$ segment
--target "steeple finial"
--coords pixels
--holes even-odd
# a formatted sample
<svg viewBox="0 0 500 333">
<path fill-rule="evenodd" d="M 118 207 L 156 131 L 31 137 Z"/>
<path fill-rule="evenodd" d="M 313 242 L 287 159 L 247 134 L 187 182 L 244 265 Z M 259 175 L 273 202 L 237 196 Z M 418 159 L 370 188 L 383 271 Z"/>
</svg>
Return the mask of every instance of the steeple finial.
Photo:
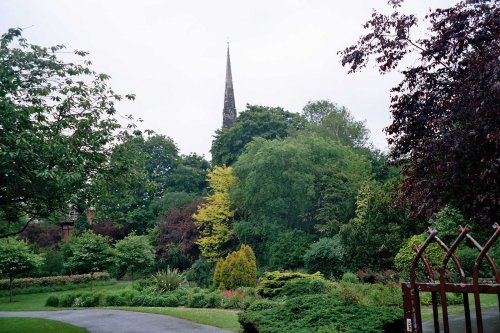
<svg viewBox="0 0 500 333">
<path fill-rule="evenodd" d="M 236 118 L 237 112 L 236 113 L 234 94 L 232 78 L 230 58 L 229 43 L 227 41 L 227 59 L 226 70 L 225 93 L 224 99 L 223 118 L 223 123 L 222 128 L 228 128 L 232 126 Z"/>
</svg>

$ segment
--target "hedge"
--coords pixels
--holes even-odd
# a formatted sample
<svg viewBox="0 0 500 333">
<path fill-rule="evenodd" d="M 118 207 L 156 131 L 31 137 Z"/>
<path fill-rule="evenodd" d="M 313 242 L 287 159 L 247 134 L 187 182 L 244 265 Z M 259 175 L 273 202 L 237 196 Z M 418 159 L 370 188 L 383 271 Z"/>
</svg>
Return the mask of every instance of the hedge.
<svg viewBox="0 0 500 333">
<path fill-rule="evenodd" d="M 39 287 L 58 286 L 70 284 L 75 284 L 88 283 L 94 281 L 101 281 L 110 279 L 110 275 L 106 272 L 97 272 L 92 275 L 90 274 L 85 274 L 65 276 L 50 276 L 35 278 L 22 278 L 13 280 L 13 288 L 26 288 Z M 0 290 L 9 290 L 9 279 L 2 279 L 0 282 Z"/>
</svg>

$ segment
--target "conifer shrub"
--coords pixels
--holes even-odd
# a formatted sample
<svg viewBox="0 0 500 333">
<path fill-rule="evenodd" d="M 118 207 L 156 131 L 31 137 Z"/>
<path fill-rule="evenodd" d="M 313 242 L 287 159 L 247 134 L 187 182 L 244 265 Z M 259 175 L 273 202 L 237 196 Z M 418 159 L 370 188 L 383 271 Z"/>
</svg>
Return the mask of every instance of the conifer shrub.
<svg viewBox="0 0 500 333">
<path fill-rule="evenodd" d="M 217 262 L 214 273 L 213 283 L 214 287 L 224 290 L 228 289 L 228 290 L 246 286 L 253 287 L 256 285 L 257 271 L 255 254 L 249 245 L 242 245 L 239 251 L 232 252 L 224 259 Z"/>
<path fill-rule="evenodd" d="M 398 323 L 396 324 L 402 331 L 403 327 L 402 323 L 403 315 L 402 310 L 398 308 L 368 305 L 357 303 L 346 304 L 337 295 L 329 294 L 319 294 L 317 295 L 304 295 L 277 301 L 256 301 L 245 311 L 238 315 L 239 320 L 245 332 L 262 332 L 271 333 L 292 332 L 296 333 L 305 332 L 316 332 L 321 329 L 329 328 L 328 332 L 349 332 L 380 333 L 384 325 Z"/>
<path fill-rule="evenodd" d="M 309 274 L 296 272 L 283 272 L 275 271 L 273 272 L 266 272 L 263 277 L 260 284 L 257 289 L 258 294 L 263 297 L 272 297 L 276 296 L 280 294 L 284 286 L 289 282 L 302 279 L 319 279 L 324 280 L 324 276 L 319 272 L 313 274 Z"/>
<path fill-rule="evenodd" d="M 294 296 L 312 294 L 317 294 L 324 293 L 326 289 L 326 280 L 317 278 L 305 278 L 301 279 L 293 280 L 286 282 L 281 291 L 281 295 L 290 296 Z"/>
</svg>

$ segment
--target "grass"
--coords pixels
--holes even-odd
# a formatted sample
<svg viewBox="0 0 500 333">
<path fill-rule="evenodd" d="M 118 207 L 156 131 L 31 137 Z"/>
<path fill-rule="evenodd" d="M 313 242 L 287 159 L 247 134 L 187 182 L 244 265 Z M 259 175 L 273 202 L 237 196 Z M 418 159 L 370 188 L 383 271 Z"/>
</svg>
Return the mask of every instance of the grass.
<svg viewBox="0 0 500 333">
<path fill-rule="evenodd" d="M 480 298 L 481 302 L 481 308 L 484 309 L 498 307 L 498 299 L 497 295 L 493 294 L 481 294 Z M 448 305 L 448 315 L 460 314 L 464 313 L 463 305 Z M 429 307 L 422 307 L 422 321 L 432 320 L 433 316 L 432 307 L 428 306 Z M 474 298 L 473 294 L 469 294 L 469 300 L 471 314 L 475 312 Z M 438 310 L 441 317 L 442 311 L 441 305 Z"/>
<path fill-rule="evenodd" d="M 218 309 L 180 308 L 171 308 L 166 307 L 162 308 L 150 307 L 112 307 L 112 309 L 117 309 L 129 311 L 143 312 L 148 313 L 161 314 L 183 319 L 206 325 L 214 326 L 220 328 L 237 332 L 240 330 L 240 325 L 238 321 L 238 311 Z"/>
<path fill-rule="evenodd" d="M 0 297 L 0 311 L 18 311 L 57 310 L 62 308 L 53 308 L 45 306 L 45 302 L 50 295 L 59 295 L 71 292 L 89 291 L 93 290 L 97 291 L 104 290 L 109 291 L 126 289 L 130 287 L 132 283 L 130 282 L 118 282 L 111 285 L 99 285 L 91 287 L 89 286 L 82 288 L 63 291 L 28 294 L 24 294 L 14 295 L 12 304 L 9 300 L 8 296 Z"/>
<path fill-rule="evenodd" d="M 1 333 L 23 333 L 27 332 L 48 333 L 90 333 L 86 329 L 69 324 L 58 321 L 44 319 L 34 318 L 22 318 L 4 317 L 0 319 L 0 327 L 2 327 Z"/>
</svg>

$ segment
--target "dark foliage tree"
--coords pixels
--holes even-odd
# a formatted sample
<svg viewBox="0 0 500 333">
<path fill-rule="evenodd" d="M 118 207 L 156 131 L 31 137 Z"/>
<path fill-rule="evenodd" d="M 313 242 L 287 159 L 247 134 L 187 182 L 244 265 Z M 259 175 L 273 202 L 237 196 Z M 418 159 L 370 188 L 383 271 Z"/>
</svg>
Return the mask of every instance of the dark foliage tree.
<svg viewBox="0 0 500 333">
<path fill-rule="evenodd" d="M 416 212 L 429 217 L 447 204 L 456 206 L 468 217 L 487 225 L 500 219 L 500 171 L 500 83 L 500 9 L 498 0 L 464 0 L 449 8 L 432 10 L 425 18 L 430 26 L 428 34 L 419 39 L 413 39 L 412 32 L 419 21 L 414 15 L 406 15 L 396 11 L 389 16 L 375 12 L 364 27 L 370 31 L 360 38 L 359 42 L 341 52 L 343 65 L 348 65 L 352 73 L 366 66 L 371 57 L 375 57 L 381 74 L 395 69 L 406 55 L 413 54 L 412 64 L 402 71 L 403 79 L 392 91 L 391 108 L 393 123 L 386 129 L 392 149 L 390 157 L 395 164 L 402 166 L 404 178 L 402 190 Z M 402 1 L 391 1 L 396 9 Z"/>
<path fill-rule="evenodd" d="M 282 139 L 288 136 L 291 132 L 305 128 L 306 120 L 298 114 L 289 112 L 279 107 L 267 107 L 263 106 L 247 105 L 247 109 L 240 114 L 232 127 L 218 130 L 215 135 L 211 148 L 212 160 L 213 165 L 226 166 L 232 165 L 244 150 L 245 146 L 255 138 L 260 137 L 270 140 L 278 138 Z"/>
<path fill-rule="evenodd" d="M 36 244 L 42 248 L 52 247 L 60 242 L 62 238 L 62 234 L 61 227 L 56 225 L 52 225 L 44 226 L 39 223 L 31 223 L 19 236 L 24 239 L 28 242 L 32 244 Z"/>
<path fill-rule="evenodd" d="M 123 226 L 114 221 L 107 220 L 92 224 L 90 227 L 93 232 L 98 235 L 105 236 L 113 242 L 123 239 L 126 235 L 126 231 Z"/>
<path fill-rule="evenodd" d="M 156 254 L 162 257 L 165 261 L 173 266 L 181 266 L 177 268 L 187 268 L 199 257 L 199 249 L 196 241 L 200 236 L 199 232 L 194 223 L 193 214 L 197 211 L 201 201 L 188 204 L 181 209 L 175 208 L 171 209 L 167 215 L 165 220 L 159 223 L 160 232 L 156 241 Z"/>
<path fill-rule="evenodd" d="M 48 48 L 30 44 L 21 36 L 21 29 L 11 29 L 0 37 L 0 222 L 0 238 L 19 233 L 28 225 L 30 220 L 51 215 L 56 211 L 66 211 L 69 202 L 75 202 L 77 194 L 84 202 L 88 195 L 84 190 L 107 160 L 109 144 L 114 140 L 119 125 L 115 118 L 115 102 L 121 99 L 107 84 L 108 75 L 97 73 L 90 68 L 85 52 L 77 51 L 78 63 L 65 62 L 57 57 L 64 47 L 60 45 Z"/>
</svg>

